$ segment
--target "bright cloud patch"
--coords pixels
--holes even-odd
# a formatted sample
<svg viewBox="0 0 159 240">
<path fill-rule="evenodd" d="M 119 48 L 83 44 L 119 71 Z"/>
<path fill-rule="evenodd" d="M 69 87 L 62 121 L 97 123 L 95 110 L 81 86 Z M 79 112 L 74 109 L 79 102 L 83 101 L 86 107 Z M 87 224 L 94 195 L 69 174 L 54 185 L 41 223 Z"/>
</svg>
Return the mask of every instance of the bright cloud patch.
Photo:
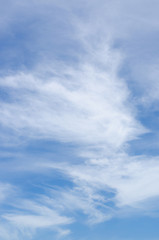
<svg viewBox="0 0 159 240">
<path fill-rule="evenodd" d="M 118 61 L 116 54 L 105 51 L 106 61 L 101 63 L 105 65 L 106 70 L 98 62 L 99 58 L 95 59 L 92 64 L 83 59 L 86 63 L 82 63 L 74 69 L 63 65 L 49 67 L 48 71 L 44 69 L 42 73 L 38 73 L 28 74 L 20 73 L 14 76 L 9 76 L 1 79 L 1 85 L 5 90 L 9 92 L 10 100 L 5 102 L 1 103 L 1 123 L 5 126 L 9 127 L 31 137 L 48 137 L 62 141 L 65 141 L 96 145 L 101 144 L 115 149 L 120 147 L 126 142 L 133 139 L 145 130 L 136 120 L 133 112 L 133 108 L 129 102 L 129 93 L 127 88 L 122 79 L 117 78 L 117 69 L 114 69 L 113 62 L 106 62 L 110 54 L 114 61 L 114 57 Z"/>
</svg>

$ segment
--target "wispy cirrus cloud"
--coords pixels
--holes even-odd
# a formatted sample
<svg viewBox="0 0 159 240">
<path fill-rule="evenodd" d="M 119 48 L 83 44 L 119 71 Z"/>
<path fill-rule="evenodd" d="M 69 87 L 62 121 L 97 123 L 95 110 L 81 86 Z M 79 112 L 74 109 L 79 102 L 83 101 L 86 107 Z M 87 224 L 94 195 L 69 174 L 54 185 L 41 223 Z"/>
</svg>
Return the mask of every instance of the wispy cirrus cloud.
<svg viewBox="0 0 159 240">
<path fill-rule="evenodd" d="M 133 111 L 133 107 L 129 102 L 130 97 L 128 88 L 122 79 L 117 78 L 118 64 L 116 61 L 120 61 L 118 54 L 106 46 L 105 57 L 106 55 L 105 63 L 100 58 L 102 54 L 94 53 L 89 62 L 89 52 L 86 59 L 75 67 L 68 66 L 61 63 L 47 67 L 47 69 L 43 68 L 43 72 L 27 73 L 19 73 L 15 75 L 6 77 L 1 79 L 0 83 L 10 97 L 1 103 L 1 123 L 5 126 L 17 131 L 20 131 L 22 135 L 36 137 L 45 137 L 65 141 L 99 145 L 97 144 L 107 145 L 112 148 L 119 148 L 126 142 L 135 138 L 140 134 L 145 132 L 144 127 L 135 119 L 135 115 Z"/>
<path fill-rule="evenodd" d="M 65 164 L 45 163 L 41 166 L 52 169 L 57 169 L 63 172 L 63 174 L 72 179 L 76 186 L 75 189 L 79 187 L 80 190 L 92 197 L 92 200 L 98 203 L 98 197 L 101 201 L 111 202 L 115 204 L 117 208 L 129 206 L 129 207 L 140 208 L 140 203 L 154 198 L 158 198 L 159 190 L 155 183 L 158 182 L 158 157 L 154 158 L 148 158 L 145 156 L 130 157 L 126 155 L 121 155 L 114 158 L 108 159 L 93 159 L 83 164 L 79 164 L 73 165 Z M 142 208 L 144 212 L 147 208 L 146 205 L 146 209 Z M 112 193 L 111 198 L 109 193 Z M 100 200 L 99 203 L 100 206 Z"/>
<path fill-rule="evenodd" d="M 25 196 L 19 197 L 23 195 L 20 189 L 16 188 L 16 189 L 13 193 L 14 186 L 9 186 L 12 187 L 9 194 L 8 186 L 3 184 L 3 189 L 7 190 L 7 196 L 1 200 L 1 206 L 3 206 L 6 208 L 2 212 L 0 218 L 1 226 L 0 228 L 1 230 L 0 235 L 3 240 L 10 239 L 11 236 L 13 240 L 14 239 L 18 239 L 22 238 L 25 239 L 32 238 L 35 234 L 36 231 L 43 229 L 47 229 L 56 232 L 58 236 L 65 236 L 69 234 L 70 230 L 65 227 L 74 222 L 73 218 L 62 215 L 52 204 L 51 208 L 48 203 L 42 195 L 37 195 L 37 199 L 25 199 Z M 11 197 L 12 201 L 9 201 Z"/>
</svg>

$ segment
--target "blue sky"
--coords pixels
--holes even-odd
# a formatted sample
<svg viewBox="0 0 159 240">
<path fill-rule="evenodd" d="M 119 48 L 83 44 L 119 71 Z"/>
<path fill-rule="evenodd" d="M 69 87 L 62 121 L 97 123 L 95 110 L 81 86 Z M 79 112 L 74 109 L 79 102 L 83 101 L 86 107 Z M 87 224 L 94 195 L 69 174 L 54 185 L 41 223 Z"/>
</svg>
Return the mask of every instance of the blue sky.
<svg viewBox="0 0 159 240">
<path fill-rule="evenodd" d="M 159 122 L 159 47 L 158 43 L 159 37 L 159 2 L 155 0 L 150 1 L 146 0 L 118 0 L 65 1 L 49 0 L 16 1 L 2 0 L 0 10 L 0 207 L 0 239 L 5 240 L 38 240 L 60 240 L 159 240 L 159 184 Z"/>
</svg>

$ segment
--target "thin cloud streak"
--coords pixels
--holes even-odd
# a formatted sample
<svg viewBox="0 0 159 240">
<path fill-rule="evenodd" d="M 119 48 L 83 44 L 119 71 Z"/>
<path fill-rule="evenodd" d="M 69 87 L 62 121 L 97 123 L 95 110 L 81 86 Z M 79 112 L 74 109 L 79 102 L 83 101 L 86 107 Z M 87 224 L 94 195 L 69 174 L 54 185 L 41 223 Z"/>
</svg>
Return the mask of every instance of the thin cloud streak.
<svg viewBox="0 0 159 240">
<path fill-rule="evenodd" d="M 76 195 L 78 199 L 74 202 L 81 202 L 83 198 L 86 205 L 84 209 L 82 209 L 82 204 L 79 204 L 83 212 L 87 212 L 91 219 L 95 219 L 91 221 L 99 221 L 96 211 L 101 215 L 101 221 L 108 219 L 117 215 L 119 211 L 122 216 L 122 208 L 123 212 L 127 208 L 132 209 L 129 214 L 137 209 L 140 213 L 144 213 L 153 208 L 151 204 L 152 200 L 159 197 L 159 189 L 155 183 L 159 181 L 158 172 L 159 170 L 158 157 L 154 158 L 147 158 L 146 156 L 130 157 L 127 155 L 119 155 L 112 159 L 93 159 L 84 163 L 74 165 L 68 163 L 62 164 L 49 162 L 41 164 L 40 166 L 54 171 L 54 169 L 59 171 L 71 181 L 75 184 L 74 188 L 70 191 L 62 194 L 63 203 L 65 206 L 65 201 L 72 208 L 71 200 L 68 201 L 69 198 L 73 200 Z M 88 209 L 87 202 L 94 208 L 90 212 Z M 150 204 L 145 204 L 145 209 L 142 203 L 150 201 Z M 57 202 L 60 202 L 60 196 Z"/>
</svg>

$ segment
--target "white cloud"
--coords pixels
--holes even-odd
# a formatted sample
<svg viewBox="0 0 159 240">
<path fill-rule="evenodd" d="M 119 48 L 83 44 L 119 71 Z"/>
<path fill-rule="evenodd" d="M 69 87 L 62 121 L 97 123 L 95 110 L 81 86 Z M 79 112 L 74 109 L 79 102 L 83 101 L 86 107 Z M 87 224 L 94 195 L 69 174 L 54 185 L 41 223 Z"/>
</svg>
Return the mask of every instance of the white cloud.
<svg viewBox="0 0 159 240">
<path fill-rule="evenodd" d="M 144 213 L 154 207 L 150 203 L 148 207 L 148 204 L 142 205 L 149 200 L 154 199 L 159 197 L 159 189 L 156 184 L 159 180 L 158 173 L 159 169 L 158 158 L 148 158 L 144 156 L 136 157 L 130 157 L 126 155 L 119 155 L 115 158 L 109 159 L 101 159 L 87 161 L 86 163 L 73 165 L 69 164 L 61 165 L 63 164 L 45 163 L 41 166 L 52 169 L 57 169 L 62 172 L 65 176 L 70 178 L 74 182 L 75 186 L 72 190 L 66 193 L 62 193 L 63 205 L 67 204 L 67 208 L 71 207 L 79 208 L 90 217 L 94 221 L 102 221 L 110 217 L 118 214 L 119 209 L 131 208 L 138 209 L 138 211 Z M 72 206 L 72 202 L 77 203 Z M 157 204 L 155 208 L 159 208 Z M 119 214 L 122 214 L 121 209 Z M 77 196 L 76 200 L 73 199 Z"/>
<path fill-rule="evenodd" d="M 33 228 L 33 229 L 40 228 L 44 228 L 54 226 L 61 224 L 66 224 L 68 223 L 68 219 L 65 217 L 60 217 L 56 215 L 51 215 L 51 217 L 46 216 L 32 215 L 24 215 L 7 214 L 2 217 L 8 220 L 20 227 Z"/>
<path fill-rule="evenodd" d="M 83 62 L 76 66 L 71 67 L 66 65 L 54 65 L 48 69 L 43 68 L 43 72 L 25 73 L 20 73 L 12 76 L 8 76 L 0 79 L 0 85 L 7 87 L 10 94 L 12 103 L 2 102 L 0 111 L 1 115 L 0 120 L 1 124 L 17 131 L 22 135 L 34 137 L 40 137 L 56 139 L 61 141 L 100 145 L 104 145 L 110 148 L 118 149 L 126 142 L 135 138 L 146 130 L 135 120 L 135 116 L 133 106 L 128 102 L 130 98 L 128 90 L 123 80 L 117 77 L 118 70 L 116 61 L 120 63 L 118 55 L 106 45 L 105 58 L 99 53 L 102 51 L 96 53 L 94 60 L 90 54 L 90 62 L 88 53 L 87 59 L 83 58 Z"/>
<path fill-rule="evenodd" d="M 2 221 L 1 228 L 2 230 L 0 235 L 4 240 L 9 239 L 9 236 L 13 235 L 13 239 L 17 239 L 18 240 L 22 238 L 27 239 L 36 236 L 36 230 L 41 229 L 50 229 L 51 231 L 55 231 L 60 236 L 64 236 L 70 233 L 70 229 L 63 229 L 63 226 L 70 224 L 74 221 L 71 217 L 67 217 L 62 215 L 57 210 L 56 211 L 54 205 L 50 208 L 45 200 L 39 196 L 37 201 L 30 200 L 17 198 L 12 199 L 12 203 L 8 203 L 12 208 L 13 209 L 8 212 L 10 213 L 5 213 L 1 215 L 1 223 Z"/>
</svg>

